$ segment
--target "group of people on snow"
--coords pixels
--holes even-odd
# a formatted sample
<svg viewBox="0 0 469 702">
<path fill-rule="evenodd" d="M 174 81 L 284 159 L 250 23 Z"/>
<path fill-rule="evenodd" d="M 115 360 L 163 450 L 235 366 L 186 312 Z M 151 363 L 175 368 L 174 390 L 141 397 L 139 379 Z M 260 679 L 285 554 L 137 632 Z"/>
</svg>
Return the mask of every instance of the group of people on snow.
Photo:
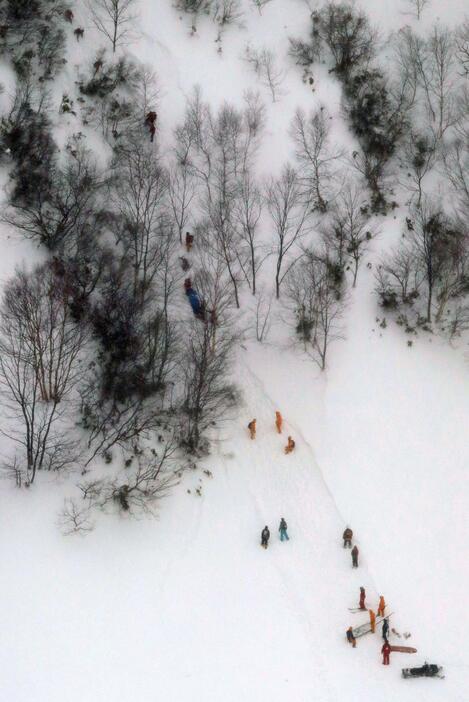
<svg viewBox="0 0 469 702">
<path fill-rule="evenodd" d="M 251 440 L 254 440 L 256 437 L 257 424 L 257 420 L 254 418 L 249 422 L 247 426 Z M 281 434 L 283 425 L 283 418 L 280 412 L 276 410 L 275 415 L 275 425 L 278 433 Z M 287 444 L 284 449 L 285 454 L 291 453 L 294 449 L 296 445 L 294 440 L 291 436 L 287 436 Z"/>
<path fill-rule="evenodd" d="M 278 531 L 279 531 L 280 540 L 282 541 L 287 540 L 288 542 L 289 538 L 287 531 L 287 524 L 283 516 L 280 521 L 279 527 Z M 267 549 L 270 536 L 270 531 L 267 524 L 261 532 L 261 546 Z"/>
<path fill-rule="evenodd" d="M 365 589 L 362 585 L 360 589 L 358 609 L 362 611 L 368 611 L 370 623 L 370 629 L 371 633 L 375 633 L 376 629 L 376 617 L 383 617 L 382 635 L 384 642 L 381 650 L 384 665 L 389 665 L 389 660 L 391 649 L 388 639 L 389 624 L 388 619 L 384 617 L 386 605 L 384 596 L 380 595 L 376 614 L 372 608 L 368 609 L 366 603 L 366 593 Z M 347 526 L 342 535 L 344 548 L 351 548 L 352 567 L 358 567 L 358 559 L 359 551 L 356 544 L 352 547 L 353 532 L 351 528 Z M 351 625 L 346 631 L 346 639 L 355 649 L 356 645 L 356 639 L 353 628 Z"/>
</svg>

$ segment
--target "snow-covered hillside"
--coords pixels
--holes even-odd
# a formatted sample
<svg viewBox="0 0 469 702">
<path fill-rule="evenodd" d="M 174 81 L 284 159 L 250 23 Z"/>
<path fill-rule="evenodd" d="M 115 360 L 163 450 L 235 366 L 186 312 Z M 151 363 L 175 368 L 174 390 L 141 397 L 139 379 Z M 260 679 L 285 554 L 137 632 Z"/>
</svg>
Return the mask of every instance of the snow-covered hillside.
<svg viewBox="0 0 469 702">
<path fill-rule="evenodd" d="M 87 537 L 63 536 L 56 522 L 65 498 L 75 492 L 73 476 L 42 475 L 30 490 L 18 490 L 7 480 L 0 482 L 0 590 L 2 597 L 0 664 L 0 702 L 153 702 L 311 702 L 467 702 L 469 673 L 464 646 L 469 620 L 466 604 L 469 484 L 467 478 L 469 397 L 467 339 L 453 347 L 437 336 L 420 333 L 409 347 L 403 330 L 388 319 L 384 329 L 374 293 L 374 268 L 379 254 L 398 239 L 406 209 L 379 220 L 380 231 L 362 268 L 345 314 L 344 339 L 333 344 L 325 373 L 287 341 L 281 305 L 273 305 L 272 332 L 264 345 L 252 340 L 253 306 L 246 293 L 236 322 L 246 338 L 237 350 L 233 376 L 242 393 L 241 407 L 213 428 L 211 455 L 185 474 L 170 496 L 159 503 L 158 518 L 97 514 L 95 528 Z M 246 1 L 243 27 L 227 27 L 217 54 L 217 31 L 207 17 L 200 20 L 195 37 L 190 34 L 190 20 L 174 9 L 169 0 L 140 0 L 139 35 L 127 49 L 158 72 L 160 145 L 168 144 L 195 83 L 201 86 L 204 99 L 216 108 L 226 100 L 239 105 L 246 90 L 260 87 L 243 58 L 246 42 L 273 49 L 285 66 L 279 102 L 271 103 L 267 87 L 261 88 L 267 107 L 266 133 L 256 166 L 261 175 L 275 174 L 294 152 L 288 130 L 295 109 L 327 104 L 333 118 L 333 134 L 342 145 L 354 143 L 340 111 L 340 87 L 323 66 L 315 72 L 315 92 L 301 81 L 301 71 L 287 56 L 289 36 L 307 36 L 310 7 L 298 0 L 272 0 L 261 13 Z M 376 609 L 379 595 L 385 595 L 393 629 L 412 633 L 408 641 L 391 634 L 390 643 L 416 646 L 417 654 L 392 653 L 390 667 L 381 665 L 381 630 L 358 639 L 356 650 L 345 642 L 345 629 L 365 622 L 368 616 L 348 611 L 358 603 L 360 585 L 366 588 L 368 605 Z M 77 68 L 93 51 L 97 38 L 84 5 L 75 9 L 75 23 L 86 28 L 82 43 L 69 36 L 69 61 L 55 86 L 58 95 L 69 90 Z M 2 224 L 1 283 L 5 282 L 17 263 L 38 260 L 42 254 Z M 359 1 L 383 33 L 417 21 L 404 14 L 407 3 Z M 466 8 L 463 0 L 432 1 L 421 21 L 427 27 L 436 19 L 454 24 L 461 23 Z M 446 679 L 402 680 L 400 669 L 426 661 L 444 666 Z M 352 569 L 349 551 L 342 548 L 341 534 L 348 524 L 360 549 L 360 568 Z M 57 118 L 59 139 L 77 129 L 74 116 Z M 281 516 L 288 521 L 290 541 L 280 543 L 277 529 Z M 272 534 L 268 550 L 259 548 L 260 531 L 268 523 Z M 281 437 L 274 428 L 275 410 L 280 410 L 286 422 Z M 285 455 L 283 450 L 289 433 L 297 441 L 294 453 Z M 257 418 L 257 439 L 251 442 L 246 423 Z M 266 265 L 262 285 L 272 286 L 271 269 Z"/>
</svg>

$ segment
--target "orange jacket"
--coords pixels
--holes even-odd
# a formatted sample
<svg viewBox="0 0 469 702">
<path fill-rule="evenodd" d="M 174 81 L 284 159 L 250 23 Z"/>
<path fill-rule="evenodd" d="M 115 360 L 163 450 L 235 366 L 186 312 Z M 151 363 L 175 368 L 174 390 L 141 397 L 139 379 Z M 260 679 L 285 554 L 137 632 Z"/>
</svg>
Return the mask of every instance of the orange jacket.
<svg viewBox="0 0 469 702">
<path fill-rule="evenodd" d="M 282 426 L 283 420 L 281 413 L 278 411 L 276 411 L 276 426 L 279 433 L 281 433 Z"/>
</svg>

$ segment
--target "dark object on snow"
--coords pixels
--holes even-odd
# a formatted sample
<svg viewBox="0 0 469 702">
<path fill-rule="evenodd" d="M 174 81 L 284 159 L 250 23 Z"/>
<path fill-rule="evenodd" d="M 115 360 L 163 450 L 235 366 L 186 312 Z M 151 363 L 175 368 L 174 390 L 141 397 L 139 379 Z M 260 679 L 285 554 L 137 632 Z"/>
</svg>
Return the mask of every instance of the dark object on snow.
<svg viewBox="0 0 469 702">
<path fill-rule="evenodd" d="M 182 256 L 183 257 L 179 257 L 179 259 L 181 263 L 181 267 L 183 271 L 184 272 L 188 272 L 186 271 L 190 269 L 190 264 L 187 258 Z"/>
<path fill-rule="evenodd" d="M 408 668 L 402 669 L 402 678 L 435 677 L 444 678 L 444 675 L 442 675 L 443 669 L 442 667 L 435 664 L 429 664 L 425 663 L 423 666 L 412 668 Z"/>
<path fill-rule="evenodd" d="M 68 9 L 64 11 L 64 18 L 67 22 L 72 23 L 74 18 L 74 15 L 71 9 Z"/>
<path fill-rule="evenodd" d="M 353 531 L 348 527 L 343 531 L 344 548 L 348 547 L 351 548 L 351 542 L 353 535 Z"/>
<path fill-rule="evenodd" d="M 406 217 L 406 223 L 407 229 L 408 231 L 412 231 L 414 230 L 414 226 L 412 220 L 408 217 Z"/>
<path fill-rule="evenodd" d="M 84 29 L 82 28 L 78 28 L 74 30 L 74 34 L 76 37 L 76 38 L 78 42 L 80 38 L 83 38 L 84 34 Z"/>
<path fill-rule="evenodd" d="M 185 284 L 186 290 L 186 294 L 188 298 L 192 308 L 195 317 L 203 321 L 205 320 L 206 314 L 205 304 L 203 300 L 201 300 L 198 294 L 194 288 L 190 287 L 186 287 L 186 282 L 191 280 L 186 278 Z"/>
<path fill-rule="evenodd" d="M 270 536 L 270 531 L 268 527 L 269 526 L 265 526 L 261 533 L 261 545 L 266 549 L 267 549 L 268 543 Z"/>
<path fill-rule="evenodd" d="M 384 619 L 382 629 L 382 637 L 386 642 L 387 640 L 387 639 L 389 628 L 389 624 L 388 619 Z"/>
<path fill-rule="evenodd" d="M 352 562 L 352 566 L 354 567 L 358 567 L 358 559 L 359 551 L 357 546 L 355 545 L 352 550 L 351 552 Z"/>
</svg>

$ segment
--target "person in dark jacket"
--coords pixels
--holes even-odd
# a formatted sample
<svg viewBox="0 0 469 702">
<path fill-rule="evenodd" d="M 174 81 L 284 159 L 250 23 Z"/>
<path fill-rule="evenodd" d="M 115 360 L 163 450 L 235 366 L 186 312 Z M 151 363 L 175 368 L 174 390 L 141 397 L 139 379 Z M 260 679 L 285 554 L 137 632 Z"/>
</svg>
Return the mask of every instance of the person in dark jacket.
<svg viewBox="0 0 469 702">
<path fill-rule="evenodd" d="M 266 525 L 262 531 L 261 534 L 261 544 L 266 550 L 268 546 L 268 542 L 270 538 L 270 532 L 268 526 Z"/>
<path fill-rule="evenodd" d="M 356 645 L 356 639 L 353 633 L 353 629 L 351 625 L 347 630 L 346 633 L 347 640 L 355 649 Z"/>
<path fill-rule="evenodd" d="M 365 598 L 366 596 L 365 589 L 364 587 L 360 587 L 360 593 L 359 604 L 359 608 L 363 610 L 366 610 Z"/>
<path fill-rule="evenodd" d="M 192 248 L 194 240 L 194 235 L 190 234 L 190 232 L 186 232 L 185 236 L 185 240 L 186 252 L 190 252 Z"/>
<path fill-rule="evenodd" d="M 353 535 L 353 532 L 348 526 L 343 533 L 344 548 L 349 547 L 347 548 L 351 548 L 351 543 Z"/>
<path fill-rule="evenodd" d="M 381 652 L 383 656 L 383 662 L 382 660 L 383 665 L 389 665 L 390 663 L 390 657 L 391 647 L 388 641 L 386 639 L 385 642 L 382 647 Z"/>
<path fill-rule="evenodd" d="M 358 567 L 358 559 L 359 551 L 357 545 L 354 545 L 354 546 L 351 552 L 352 562 L 352 566 L 354 567 Z"/>
<path fill-rule="evenodd" d="M 288 540 L 289 540 L 289 538 L 287 532 L 287 524 L 284 518 L 282 516 L 279 527 L 280 539 L 281 541 Z"/>
<path fill-rule="evenodd" d="M 389 623 L 387 618 L 386 617 L 383 621 L 382 632 L 382 637 L 386 642 L 387 640 L 389 628 Z"/>
</svg>

